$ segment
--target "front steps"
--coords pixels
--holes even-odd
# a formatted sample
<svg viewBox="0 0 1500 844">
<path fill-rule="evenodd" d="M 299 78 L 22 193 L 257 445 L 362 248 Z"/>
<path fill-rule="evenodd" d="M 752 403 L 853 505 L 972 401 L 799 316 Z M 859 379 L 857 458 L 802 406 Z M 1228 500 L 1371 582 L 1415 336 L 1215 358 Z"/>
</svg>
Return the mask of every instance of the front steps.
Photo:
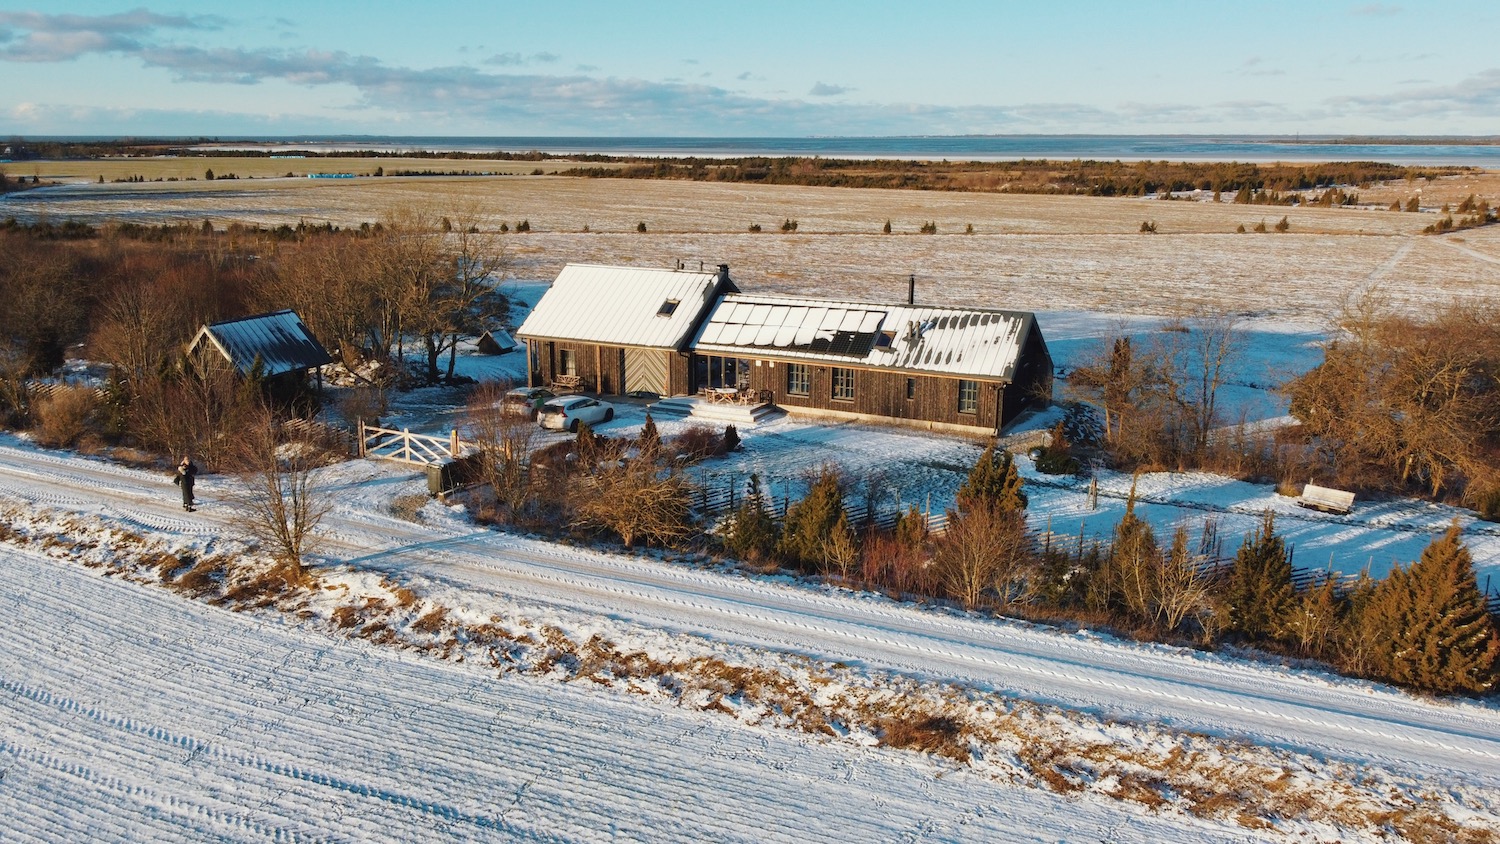
<svg viewBox="0 0 1500 844">
<path fill-rule="evenodd" d="M 751 428 L 764 420 L 782 415 L 783 411 L 772 403 L 762 403 L 751 405 L 712 403 L 704 398 L 696 396 L 679 396 L 663 399 L 648 405 L 648 412 L 661 417 L 690 418 Z"/>
</svg>

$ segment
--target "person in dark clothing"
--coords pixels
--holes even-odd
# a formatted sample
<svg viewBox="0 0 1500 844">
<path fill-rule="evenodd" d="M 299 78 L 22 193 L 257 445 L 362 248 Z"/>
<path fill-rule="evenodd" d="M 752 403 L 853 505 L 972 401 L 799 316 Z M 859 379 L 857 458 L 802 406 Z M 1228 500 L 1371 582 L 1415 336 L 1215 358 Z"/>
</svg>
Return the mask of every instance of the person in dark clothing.
<svg viewBox="0 0 1500 844">
<path fill-rule="evenodd" d="M 189 456 L 185 455 L 177 467 L 174 482 L 180 486 L 182 497 L 183 508 L 190 512 L 195 511 L 193 490 L 196 476 L 198 469 Z"/>
</svg>

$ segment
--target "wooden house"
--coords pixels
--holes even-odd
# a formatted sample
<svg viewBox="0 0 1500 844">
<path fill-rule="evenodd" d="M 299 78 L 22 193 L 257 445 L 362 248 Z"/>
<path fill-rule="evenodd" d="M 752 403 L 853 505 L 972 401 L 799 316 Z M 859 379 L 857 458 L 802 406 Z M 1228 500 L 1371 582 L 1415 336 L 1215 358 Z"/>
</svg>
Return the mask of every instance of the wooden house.
<svg viewBox="0 0 1500 844">
<path fill-rule="evenodd" d="M 606 394 L 681 395 L 692 391 L 688 346 L 707 311 L 726 293 L 737 292 L 723 264 L 715 271 L 666 270 L 572 264 L 565 267 L 517 331 L 517 338 L 525 344 L 530 386 L 550 386 Z"/>
<path fill-rule="evenodd" d="M 789 411 L 837 417 L 894 420 L 936 428 L 997 433 L 1030 406 L 1045 406 L 1051 399 L 1053 365 L 1041 333 L 1031 313 L 987 309 L 878 304 L 752 295 L 727 295 L 717 303 L 692 344 L 697 386 L 745 388 Z"/>
<path fill-rule="evenodd" d="M 852 419 L 886 420 L 963 432 L 998 433 L 1030 406 L 1044 406 L 1051 401 L 1053 365 L 1044 339 L 1031 313 L 989 309 L 880 304 L 744 294 L 729 279 L 727 264 L 712 273 L 569 265 L 517 333 L 527 346 L 531 386 L 557 385 L 610 395 L 643 391 L 665 396 L 733 393 L 777 405 L 789 412 Z"/>
</svg>

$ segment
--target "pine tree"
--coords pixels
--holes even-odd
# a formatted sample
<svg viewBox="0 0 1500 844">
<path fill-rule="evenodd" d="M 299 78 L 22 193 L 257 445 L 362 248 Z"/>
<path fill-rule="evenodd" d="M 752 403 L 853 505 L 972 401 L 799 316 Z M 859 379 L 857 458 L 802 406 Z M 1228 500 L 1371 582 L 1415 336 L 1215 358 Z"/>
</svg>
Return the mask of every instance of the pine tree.
<svg viewBox="0 0 1500 844">
<path fill-rule="evenodd" d="M 776 522 L 767 511 L 763 492 L 758 475 L 751 474 L 747 496 L 729 520 L 722 537 L 726 549 L 733 555 L 751 562 L 756 562 L 769 557 L 776 547 L 778 534 Z"/>
<path fill-rule="evenodd" d="M 1000 511 L 1018 511 L 1026 509 L 1028 502 L 1021 480 L 1009 452 L 1002 449 L 997 452 L 994 444 L 990 444 L 981 455 L 957 494 L 957 504 L 960 512 L 969 512 L 982 508 Z"/>
<path fill-rule="evenodd" d="M 662 443 L 659 431 L 651 415 L 648 410 L 642 430 L 637 440 L 637 446 L 642 459 L 655 460 L 660 451 Z M 754 482 L 758 485 L 758 478 L 754 478 Z"/>
<path fill-rule="evenodd" d="M 1500 661 L 1500 643 L 1474 575 L 1471 554 L 1461 540 L 1457 523 L 1431 543 L 1411 569 L 1393 571 L 1387 601 L 1380 601 L 1387 584 L 1383 582 L 1375 597 L 1390 637 L 1388 649 L 1375 666 L 1387 680 L 1409 687 L 1440 694 L 1488 692 L 1495 684 Z"/>
<path fill-rule="evenodd" d="M 843 513 L 843 497 L 837 476 L 832 471 L 825 469 L 811 487 L 806 497 L 791 508 L 784 521 L 782 534 L 776 550 L 784 559 L 809 571 L 822 564 L 824 544 L 833 531 Z"/>
<path fill-rule="evenodd" d="M 1135 489 L 1133 484 L 1125 514 L 1117 525 L 1114 543 L 1101 571 L 1103 585 L 1109 595 L 1103 608 L 1122 608 L 1139 620 L 1149 620 L 1152 614 L 1153 576 L 1161 561 L 1161 553 L 1151 525 L 1135 515 Z"/>
<path fill-rule="evenodd" d="M 1291 578 L 1292 570 L 1283 539 L 1275 533 L 1273 514 L 1268 510 L 1259 529 L 1246 537 L 1236 556 L 1230 575 L 1228 594 L 1231 628 L 1249 639 L 1277 639 L 1292 607 L 1295 595 Z"/>
</svg>

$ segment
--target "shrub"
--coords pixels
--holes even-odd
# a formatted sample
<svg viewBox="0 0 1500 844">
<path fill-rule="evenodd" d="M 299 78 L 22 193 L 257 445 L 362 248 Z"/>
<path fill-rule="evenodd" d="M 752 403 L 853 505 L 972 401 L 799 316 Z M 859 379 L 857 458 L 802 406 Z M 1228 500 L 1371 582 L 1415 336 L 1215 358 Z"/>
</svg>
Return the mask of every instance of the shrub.
<svg viewBox="0 0 1500 844">
<path fill-rule="evenodd" d="M 35 433 L 37 441 L 43 445 L 53 447 L 68 447 L 74 445 L 88 430 L 98 404 L 97 395 L 93 389 L 84 387 L 65 387 L 55 391 L 49 396 L 35 403 L 34 410 L 37 422 Z"/>
<path fill-rule="evenodd" d="M 1284 216 L 1274 227 L 1276 232 L 1281 233 L 1288 231 L 1290 227 L 1288 216 Z"/>
<path fill-rule="evenodd" d="M 787 218 L 781 226 L 781 231 L 784 233 L 788 233 L 795 232 L 798 227 L 798 221 L 788 218 Z"/>
<path fill-rule="evenodd" d="M 923 234 L 935 234 L 937 231 L 937 226 L 935 221 L 927 221 L 921 226 L 920 231 Z"/>
<path fill-rule="evenodd" d="M 763 230 L 760 224 L 756 223 L 757 224 L 752 224 L 748 227 L 749 233 L 759 233 Z"/>
<path fill-rule="evenodd" d="M 648 230 L 646 223 L 643 221 L 637 223 L 636 231 L 639 233 L 646 233 Z"/>
<path fill-rule="evenodd" d="M 1254 231 L 1258 233 L 1265 233 L 1268 229 L 1263 219 L 1262 221 L 1258 222 L 1254 228 Z"/>
<path fill-rule="evenodd" d="M 1139 231 L 1141 233 L 1147 233 L 1154 234 L 1158 232 L 1156 221 L 1143 221 L 1140 226 Z"/>
<path fill-rule="evenodd" d="M 695 424 L 687 427 L 680 433 L 670 439 L 669 444 L 675 455 L 692 460 L 702 460 L 719 452 L 722 437 L 708 426 Z"/>
</svg>

